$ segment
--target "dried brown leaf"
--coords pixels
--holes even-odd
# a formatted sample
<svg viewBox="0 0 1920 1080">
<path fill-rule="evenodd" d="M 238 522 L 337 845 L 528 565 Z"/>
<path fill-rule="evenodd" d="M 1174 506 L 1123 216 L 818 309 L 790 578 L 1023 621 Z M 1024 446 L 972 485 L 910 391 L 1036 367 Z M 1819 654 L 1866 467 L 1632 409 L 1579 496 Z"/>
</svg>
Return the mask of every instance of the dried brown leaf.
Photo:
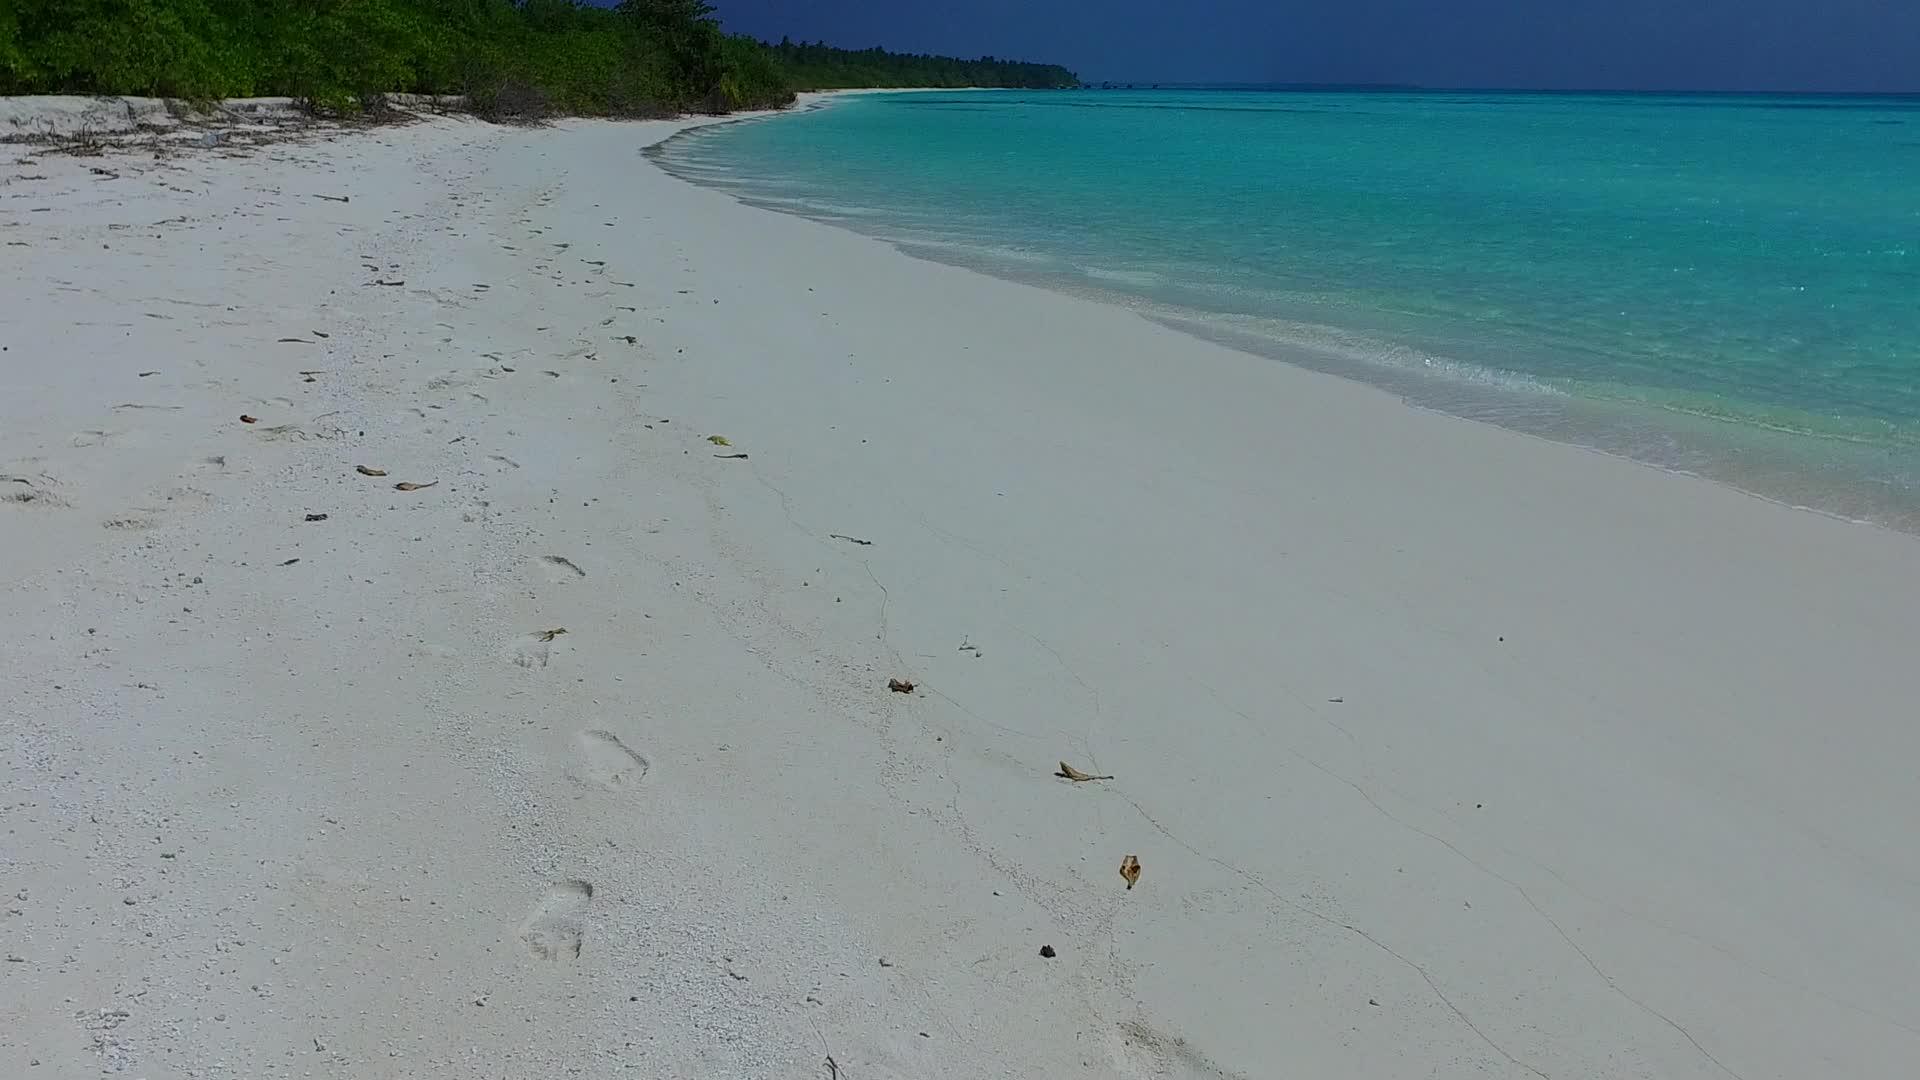
<svg viewBox="0 0 1920 1080">
<path fill-rule="evenodd" d="M 1112 775 L 1095 775 L 1084 772 L 1061 760 L 1059 764 L 1059 771 L 1054 775 L 1076 782 L 1082 782 L 1113 779 Z"/>
<path fill-rule="evenodd" d="M 715 434 L 707 437 L 707 441 L 718 446 L 730 446 L 732 445 L 729 439 L 722 435 Z"/>
<path fill-rule="evenodd" d="M 356 470 L 359 474 L 372 477 L 383 477 L 387 475 L 386 470 L 364 465 L 357 465 Z"/>
<path fill-rule="evenodd" d="M 1137 882 L 1142 872 L 1141 864 L 1135 855 L 1129 854 L 1124 857 L 1119 869 L 1120 874 L 1126 882 L 1127 889 L 1131 890 Z"/>
<path fill-rule="evenodd" d="M 245 414 L 242 414 L 239 418 L 242 423 L 253 424 L 257 422 L 257 417 Z"/>
<path fill-rule="evenodd" d="M 402 482 L 396 483 L 394 486 L 396 490 L 407 492 L 416 491 L 435 486 L 440 482 L 436 480 L 431 482 L 424 483 Z"/>
</svg>

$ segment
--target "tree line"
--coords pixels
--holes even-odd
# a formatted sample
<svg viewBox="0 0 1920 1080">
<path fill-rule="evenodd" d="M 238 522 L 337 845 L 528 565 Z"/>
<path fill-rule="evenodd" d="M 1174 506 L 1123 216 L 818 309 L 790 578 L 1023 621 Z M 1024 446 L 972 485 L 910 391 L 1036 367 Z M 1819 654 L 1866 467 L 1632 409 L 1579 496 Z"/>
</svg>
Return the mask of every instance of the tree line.
<svg viewBox="0 0 1920 1080">
<path fill-rule="evenodd" d="M 64 93 L 157 96 L 196 100 L 287 95 L 332 110 L 353 111 L 391 92 L 466 96 L 477 113 L 505 115 L 573 114 L 637 116 L 768 107 L 790 103 L 796 90 L 873 86 L 1075 86 L 1072 74 L 1054 66 L 835 49 L 824 45 L 767 44 L 723 32 L 706 0 L 623 0 L 612 8 L 565 0 L 0 0 L 0 94 Z"/>
<path fill-rule="evenodd" d="M 1001 60 L 990 57 L 971 60 L 932 55 L 898 54 L 875 48 L 856 51 L 836 48 L 820 43 L 795 43 L 785 39 L 770 48 L 796 89 L 811 90 L 874 87 L 984 87 L 1038 89 L 1061 89 L 1079 86 L 1079 80 L 1070 70 L 1058 65 Z"/>
</svg>

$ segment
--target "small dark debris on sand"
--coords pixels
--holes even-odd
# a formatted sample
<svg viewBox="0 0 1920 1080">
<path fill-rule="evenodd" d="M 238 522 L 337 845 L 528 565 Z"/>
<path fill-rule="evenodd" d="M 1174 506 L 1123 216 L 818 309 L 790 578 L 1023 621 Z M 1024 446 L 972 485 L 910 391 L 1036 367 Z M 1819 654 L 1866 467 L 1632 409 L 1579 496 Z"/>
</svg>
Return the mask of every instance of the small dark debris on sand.
<svg viewBox="0 0 1920 1080">
<path fill-rule="evenodd" d="M 829 538 L 845 541 L 862 546 L 872 546 L 872 541 L 844 534 L 831 533 Z"/>
<path fill-rule="evenodd" d="M 913 681 L 896 678 L 890 678 L 887 685 L 889 690 L 897 693 L 910 694 L 915 691 L 916 685 Z"/>
<path fill-rule="evenodd" d="M 310 523 L 315 522 L 322 522 L 329 519 L 328 513 L 307 513 L 304 518 L 305 521 Z"/>
</svg>

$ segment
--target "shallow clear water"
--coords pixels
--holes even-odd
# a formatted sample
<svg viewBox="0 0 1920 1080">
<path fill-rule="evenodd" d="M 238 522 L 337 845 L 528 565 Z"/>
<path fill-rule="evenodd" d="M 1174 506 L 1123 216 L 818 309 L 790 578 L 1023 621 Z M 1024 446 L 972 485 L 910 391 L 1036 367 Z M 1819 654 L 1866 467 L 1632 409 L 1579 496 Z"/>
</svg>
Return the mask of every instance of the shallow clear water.
<svg viewBox="0 0 1920 1080">
<path fill-rule="evenodd" d="M 1920 532 L 1920 98 L 1207 91 L 898 94 L 851 98 L 803 115 L 693 130 L 658 150 L 659 161 L 693 181 L 724 186 L 750 201 L 837 222 L 934 258 L 1118 300 L 1204 336 L 1386 386 L 1417 403 L 1718 478 L 1787 501 Z"/>
</svg>

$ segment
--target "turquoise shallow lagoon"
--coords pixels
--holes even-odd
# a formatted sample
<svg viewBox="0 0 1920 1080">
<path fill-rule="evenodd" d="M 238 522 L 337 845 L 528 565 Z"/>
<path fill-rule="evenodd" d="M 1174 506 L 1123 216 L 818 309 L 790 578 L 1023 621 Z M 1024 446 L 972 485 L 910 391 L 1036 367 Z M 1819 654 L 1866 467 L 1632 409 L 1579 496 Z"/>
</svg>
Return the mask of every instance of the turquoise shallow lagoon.
<svg viewBox="0 0 1920 1080">
<path fill-rule="evenodd" d="M 858 95 L 803 114 L 692 130 L 656 152 L 668 169 L 755 203 L 842 224 L 932 258 L 1128 304 L 1203 336 L 1379 385 L 1421 405 L 1714 478 L 1798 505 L 1920 532 L 1920 98 L 1180 90 Z M 1274 423 L 1286 423 L 1287 402 L 1273 402 Z"/>
</svg>

